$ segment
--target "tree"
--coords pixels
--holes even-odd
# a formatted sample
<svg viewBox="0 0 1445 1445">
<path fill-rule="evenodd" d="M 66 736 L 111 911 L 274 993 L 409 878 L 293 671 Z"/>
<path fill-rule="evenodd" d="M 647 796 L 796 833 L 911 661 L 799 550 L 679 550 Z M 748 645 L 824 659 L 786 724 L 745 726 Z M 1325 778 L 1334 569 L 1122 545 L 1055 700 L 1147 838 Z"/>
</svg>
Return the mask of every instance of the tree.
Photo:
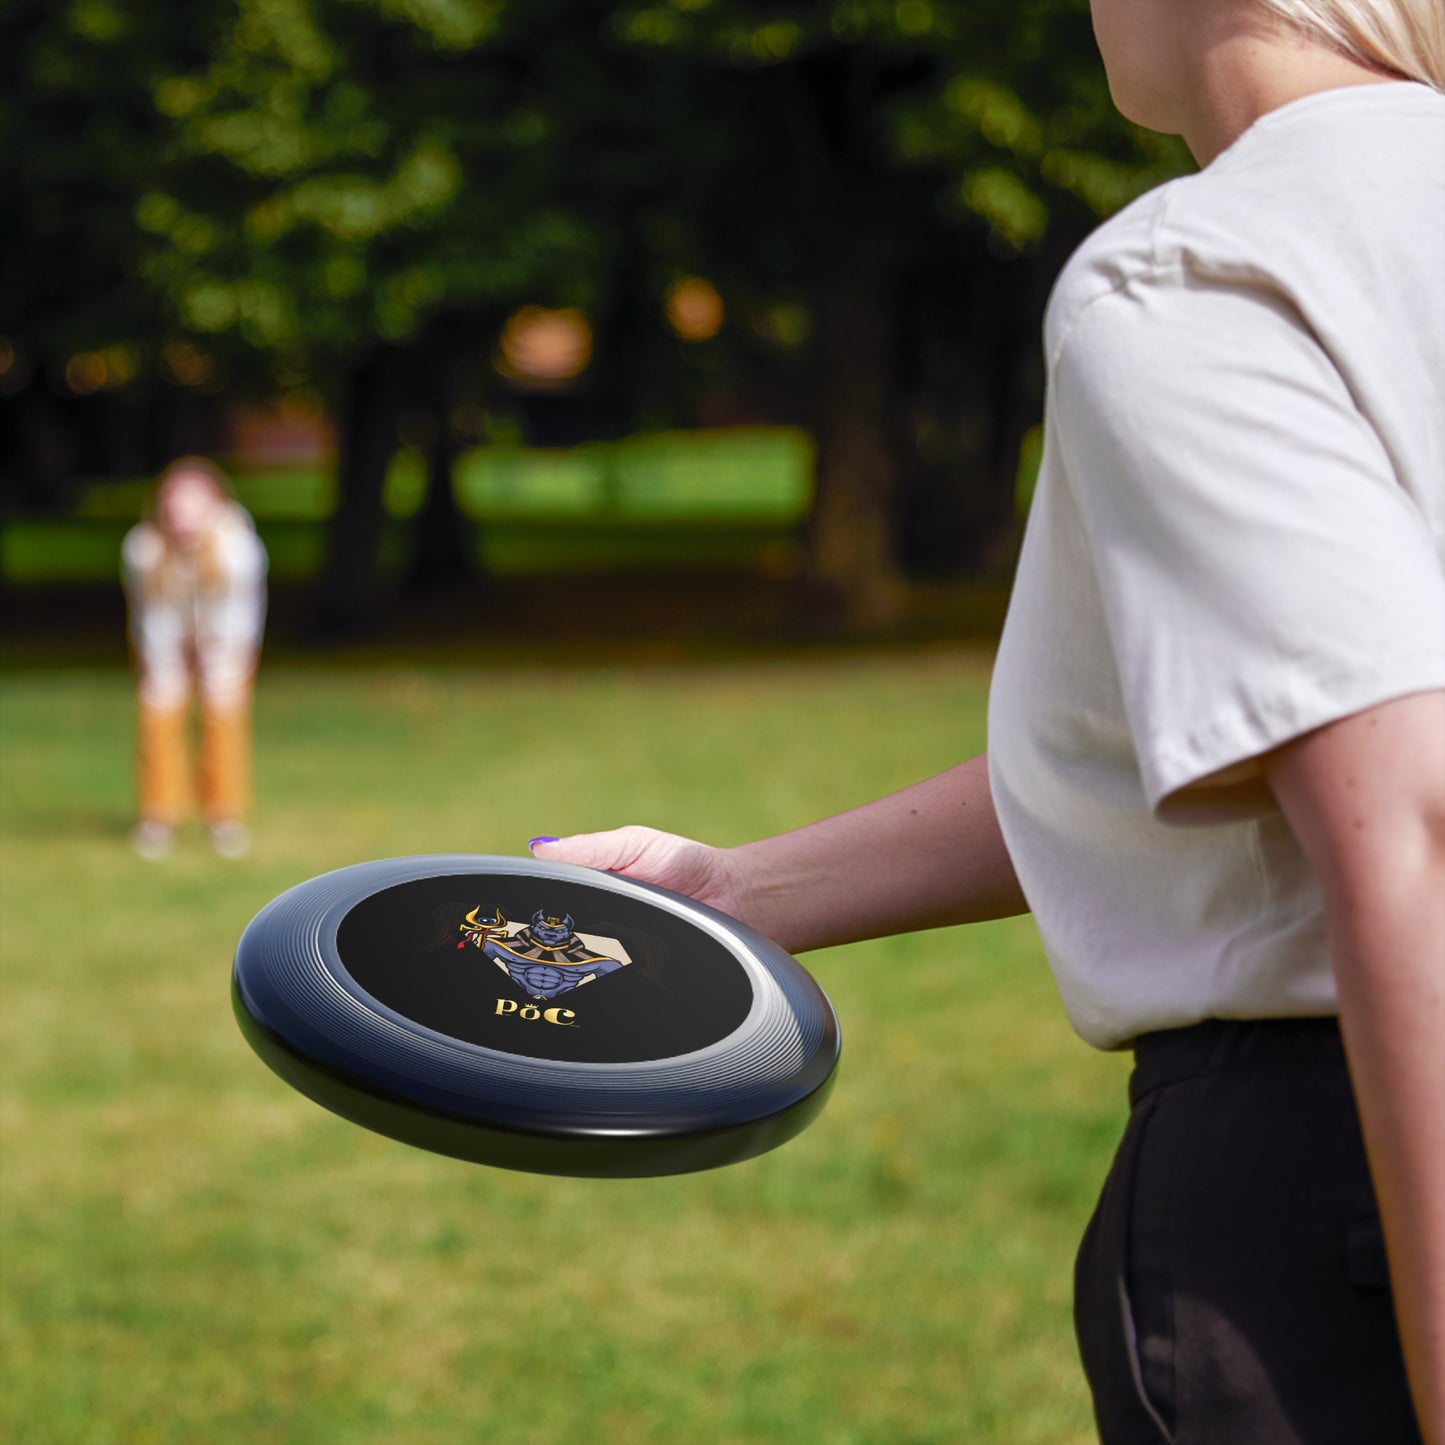
<svg viewBox="0 0 1445 1445">
<path fill-rule="evenodd" d="M 416 577 L 433 575 L 458 522 L 447 482 L 453 399 L 496 401 L 489 351 L 506 315 L 526 302 L 582 308 L 596 327 L 596 362 L 588 377 L 594 426 L 610 432 L 683 418 L 701 389 L 765 374 L 778 384 L 769 414 L 809 425 L 819 441 L 818 490 L 810 531 L 811 581 L 845 626 L 886 627 L 896 608 L 901 557 L 941 559 L 938 539 L 957 533 L 956 551 L 1006 518 L 1019 435 L 1037 414 L 1036 328 L 1044 291 L 1062 250 L 1091 220 L 1179 166 L 1178 152 L 1126 127 L 1111 112 L 1080 0 L 216 0 L 140 20 L 92 0 L 61 14 L 21 0 L 26 68 L 55 94 L 38 97 L 44 141 L 13 194 L 20 220 L 59 174 L 76 197 L 93 187 L 94 238 L 66 235 L 63 210 L 38 208 L 42 227 L 16 251 L 14 275 L 39 278 L 43 303 L 23 306 L 25 335 L 81 336 L 128 326 L 151 348 L 177 336 L 225 360 L 233 376 L 319 390 L 340 417 L 341 489 L 323 595 L 333 625 L 363 625 L 376 614 L 382 482 L 404 413 L 428 415 L 433 486 L 419 521 Z M 660 295 L 682 275 L 707 275 L 723 292 L 734 323 L 685 369 L 661 320 Z M 114 167 L 66 132 L 83 124 L 118 134 Z M 75 15 L 90 16 L 81 62 L 67 52 Z M 123 319 L 97 302 L 119 295 Z"/>
<path fill-rule="evenodd" d="M 142 237 L 133 221 L 135 200 L 164 168 L 168 127 L 151 103 L 151 85 L 197 58 L 190 28 L 164 8 L 139 9 L 99 0 L 57 7 L 31 0 L 13 0 L 0 17 L 0 338 L 5 352 L 0 397 L 10 457 L 5 476 L 29 506 L 60 507 L 71 475 L 87 461 L 77 395 L 111 390 L 155 369 L 169 326 L 165 299 L 137 281 Z M 116 408 L 156 410 L 133 386 Z M 143 432 L 160 425 L 160 417 L 127 418 Z M 144 453 L 148 441 L 141 437 L 133 448 Z"/>
<path fill-rule="evenodd" d="M 340 416 L 340 494 L 322 589 L 322 618 L 332 631 L 364 629 L 378 613 L 377 552 L 383 518 L 381 490 L 403 411 L 420 409 L 431 415 L 433 485 L 423 509 L 414 577 L 428 576 L 438 555 L 460 564 L 465 551 L 438 546 L 445 522 L 457 522 L 448 473 L 451 381 L 465 351 L 479 351 L 507 308 L 542 293 L 588 303 L 597 241 L 561 200 L 554 119 L 531 101 L 526 55 L 499 37 L 500 5 L 464 0 L 420 0 L 406 4 L 241 0 L 221 17 L 201 64 L 155 86 L 155 102 L 173 123 L 176 164 L 170 177 L 141 200 L 136 216 L 152 237 L 143 272 L 186 326 L 224 347 L 238 344 L 268 356 L 278 373 L 320 388 Z M 541 5 L 527 8 L 528 26 L 544 19 Z"/>
<path fill-rule="evenodd" d="M 754 122 L 742 130 L 757 173 L 773 183 L 709 189 L 713 225 L 722 210 L 747 219 L 729 237 L 757 238 L 730 258 L 803 297 L 811 320 L 812 423 L 819 442 L 818 494 L 810 531 L 813 579 L 837 598 L 849 626 L 888 626 L 898 608 L 898 508 L 906 469 L 917 480 L 918 436 L 955 437 L 930 463 L 941 476 L 979 476 L 986 497 L 973 508 L 980 520 L 1007 517 L 1018 442 L 1037 413 L 1041 380 L 1033 359 L 1045 284 L 1060 258 L 1058 239 L 1076 239 L 1087 224 L 1181 167 L 1181 151 L 1123 123 L 1112 110 L 1091 39 L 1085 0 L 1007 0 L 967 4 L 928 0 L 815 0 L 759 5 L 746 0 L 643 0 L 618 9 L 614 25 L 634 46 L 684 54 L 739 75 Z M 954 394 L 941 398 L 915 379 L 912 395 L 904 392 L 927 338 L 955 378 Z M 939 347 L 947 327 L 957 340 Z"/>
</svg>

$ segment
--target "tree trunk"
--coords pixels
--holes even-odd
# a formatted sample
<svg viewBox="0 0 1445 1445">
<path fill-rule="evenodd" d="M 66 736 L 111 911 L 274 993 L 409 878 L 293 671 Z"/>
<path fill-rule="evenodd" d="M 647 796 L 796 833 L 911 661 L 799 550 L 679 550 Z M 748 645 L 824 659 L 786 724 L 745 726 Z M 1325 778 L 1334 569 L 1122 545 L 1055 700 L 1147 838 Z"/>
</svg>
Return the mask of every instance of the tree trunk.
<svg viewBox="0 0 1445 1445">
<path fill-rule="evenodd" d="M 1016 483 L 1021 441 L 1042 414 L 1042 361 L 1038 340 L 1048 285 L 1050 256 L 1006 259 L 990 255 L 980 237 L 970 249 L 965 237 L 946 254 L 936 253 L 910 272 L 906 299 L 900 310 L 907 330 L 901 352 L 909 360 L 899 386 L 907 401 L 907 431 L 912 450 L 900 505 L 900 556 L 910 576 L 952 578 L 1001 567 L 1017 541 Z"/>
<path fill-rule="evenodd" d="M 327 558 L 317 596 L 316 627 L 323 640 L 346 640 L 376 631 L 383 612 L 379 554 L 385 522 L 383 487 L 386 474 L 397 447 L 397 428 L 402 399 L 398 351 L 385 346 L 373 352 L 347 379 L 342 406 L 338 468 L 338 503 L 329 525 Z"/>
<path fill-rule="evenodd" d="M 475 579 L 478 569 L 473 548 L 473 526 L 458 505 L 454 491 L 453 472 L 456 451 L 447 426 L 441 424 L 427 455 L 427 483 L 423 503 L 414 525 L 414 543 L 406 583 L 407 592 L 413 595 L 437 595 L 459 589 Z"/>
<path fill-rule="evenodd" d="M 815 425 L 818 452 L 815 500 L 808 535 L 809 578 L 817 592 L 831 605 L 836 622 L 849 631 L 872 634 L 889 630 L 900 618 L 903 599 L 902 576 L 896 559 L 895 524 L 898 466 L 890 432 L 889 378 L 892 326 L 881 277 L 860 268 L 836 275 L 814 293 L 814 312 L 818 349 Z"/>
<path fill-rule="evenodd" d="M 437 595 L 456 590 L 473 580 L 477 572 L 471 525 L 457 504 L 453 477 L 456 449 L 450 421 L 455 389 L 452 362 L 445 355 L 438 363 L 432 397 L 427 398 L 436 420 L 433 438 L 427 450 L 427 482 L 423 502 L 414 525 L 414 543 L 405 587 L 411 595 Z"/>
<path fill-rule="evenodd" d="M 813 428 L 819 448 L 815 498 L 808 539 L 808 581 L 830 615 L 821 620 L 849 631 L 875 634 L 892 628 L 902 612 L 903 586 L 895 548 L 898 465 L 894 443 L 896 319 L 893 313 L 900 267 L 892 189 L 875 168 L 867 122 L 879 79 L 868 62 L 849 52 L 779 69 L 785 118 L 793 158 L 794 192 L 805 249 L 800 258 L 813 317 Z"/>
<path fill-rule="evenodd" d="M 60 514 L 68 507 L 80 461 L 79 433 L 72 418 L 67 416 L 65 404 L 51 392 L 41 375 L 37 374 L 26 389 L 5 404 L 14 416 L 14 466 L 12 476 L 19 508 L 40 514 Z"/>
</svg>

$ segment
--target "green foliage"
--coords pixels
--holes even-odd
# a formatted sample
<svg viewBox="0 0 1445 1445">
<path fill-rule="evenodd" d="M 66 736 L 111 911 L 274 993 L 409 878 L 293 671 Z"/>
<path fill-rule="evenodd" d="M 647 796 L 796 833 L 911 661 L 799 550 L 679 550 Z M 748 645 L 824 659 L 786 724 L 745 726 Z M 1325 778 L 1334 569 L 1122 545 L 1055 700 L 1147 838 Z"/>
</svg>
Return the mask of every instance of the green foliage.
<svg viewBox="0 0 1445 1445">
<path fill-rule="evenodd" d="M 616 32 L 636 46 L 690 51 L 741 69 L 779 67 L 837 53 L 856 57 L 886 78 L 872 122 L 876 161 L 919 173 L 917 185 L 940 187 L 943 207 L 977 217 L 1006 247 L 1023 251 L 1042 239 L 1062 198 L 1072 197 L 1100 218 L 1189 164 L 1181 147 L 1141 133 L 1114 113 L 1088 28 L 1087 0 L 1006 0 L 988 5 L 947 0 L 835 0 L 756 7 L 739 0 L 644 1 L 619 7 L 613 21 Z"/>
<path fill-rule="evenodd" d="M 4 313 L 28 340 L 94 345 L 178 328 L 222 350 L 264 354 L 289 374 L 326 373 L 375 340 L 406 341 L 439 312 L 537 301 L 607 308 L 624 265 L 667 278 L 698 267 L 734 280 L 737 298 L 760 313 L 787 304 L 811 250 L 788 155 L 786 91 L 830 66 L 847 72 L 839 96 L 867 164 L 897 185 L 901 227 L 985 228 L 1007 250 L 1035 247 L 1069 204 L 1102 216 L 1181 165 L 1178 148 L 1134 131 L 1112 114 L 1080 0 L 814 0 L 758 6 L 743 0 L 223 0 L 145 11 L 93 0 L 53 8 L 18 0 L 6 13 Z"/>
<path fill-rule="evenodd" d="M 130 213 L 135 196 L 152 184 L 165 148 L 165 122 L 150 105 L 150 85 L 170 68 L 186 63 L 187 36 L 164 9 L 114 5 L 101 0 L 47 6 L 42 0 L 12 0 L 0 14 L 0 332 L 35 349 L 41 357 L 62 359 L 73 350 L 149 338 L 163 325 L 161 299 L 135 285 L 139 240 Z"/>
<path fill-rule="evenodd" d="M 866 658 L 698 669 L 388 669 L 367 674 L 263 667 L 259 690 L 257 850 L 242 864 L 217 861 L 188 833 L 167 865 L 146 865 L 128 851 L 130 685 L 121 673 L 9 677 L 0 721 L 0 900 L 6 942 L 0 992 L 0 1341 L 6 1365 L 0 1436 L 18 1441 L 244 1445 L 445 1445 L 482 1438 L 508 1445 L 570 1445 L 583 1440 L 732 1445 L 1083 1445 L 1093 1437 L 1069 1325 L 1069 1263 L 1123 1116 L 1122 1066 L 1072 1039 L 1026 920 L 840 949 L 809 960 L 841 1011 L 845 1052 L 838 1089 L 814 1128 L 771 1156 L 707 1175 L 652 1181 L 567 1181 L 485 1170 L 413 1151 L 339 1121 L 284 1087 L 247 1051 L 229 1014 L 228 968 L 237 935 L 266 899 L 305 877 L 369 857 L 431 851 L 519 852 L 527 837 L 637 818 L 727 842 L 779 829 L 946 766 L 983 743 L 987 658 L 950 653 L 893 661 Z"/>
<path fill-rule="evenodd" d="M 553 170 L 543 155 L 553 129 L 518 90 L 505 58 L 491 48 L 504 6 L 455 0 L 308 3 L 303 0 L 242 0 L 219 27 L 202 66 L 158 84 L 154 103 L 173 123 L 175 167 L 168 186 L 142 197 L 135 219 L 156 241 L 147 251 L 143 275 L 169 299 L 183 325 L 223 343 L 230 335 L 305 372 L 340 364 L 373 340 L 408 340 L 428 315 L 454 306 L 551 294 L 581 300 L 596 237 L 553 203 Z"/>
</svg>

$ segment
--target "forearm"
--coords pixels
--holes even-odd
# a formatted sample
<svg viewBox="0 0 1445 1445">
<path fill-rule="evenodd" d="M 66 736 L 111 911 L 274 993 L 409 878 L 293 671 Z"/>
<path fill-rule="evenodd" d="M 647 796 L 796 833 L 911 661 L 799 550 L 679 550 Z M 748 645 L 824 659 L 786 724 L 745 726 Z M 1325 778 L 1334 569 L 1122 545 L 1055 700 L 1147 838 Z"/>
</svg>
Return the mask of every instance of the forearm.
<svg viewBox="0 0 1445 1445">
<path fill-rule="evenodd" d="M 1414 1397 L 1427 1445 L 1445 1445 L 1445 886 L 1445 844 L 1421 850 L 1391 878 L 1388 894 L 1339 909 L 1332 921 L 1332 938 L 1342 1026 L 1386 1238 L 1396 1312 Z"/>
<path fill-rule="evenodd" d="M 750 921 L 792 953 L 895 933 L 1009 916 L 1028 911 L 999 827 L 988 782 L 986 754 L 946 772 L 858 808 L 776 837 L 730 849 L 726 855 Z"/>
</svg>

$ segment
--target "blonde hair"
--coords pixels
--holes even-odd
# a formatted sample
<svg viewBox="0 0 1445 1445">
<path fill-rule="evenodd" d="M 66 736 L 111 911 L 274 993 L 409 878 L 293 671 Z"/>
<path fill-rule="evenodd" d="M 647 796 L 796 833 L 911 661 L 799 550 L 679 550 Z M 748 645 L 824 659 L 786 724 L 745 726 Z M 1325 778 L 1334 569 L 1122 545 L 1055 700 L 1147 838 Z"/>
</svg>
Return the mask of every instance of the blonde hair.
<svg viewBox="0 0 1445 1445">
<path fill-rule="evenodd" d="M 226 473 L 207 457 L 191 455 L 179 458 L 168 465 L 157 480 L 150 502 L 149 513 L 153 523 L 158 523 L 165 495 L 185 478 L 196 478 L 206 484 L 218 502 L 227 510 L 237 507 L 234 493 Z M 223 587 L 225 579 L 219 553 L 219 532 L 214 526 L 203 540 L 200 548 L 198 574 L 202 587 L 208 590 Z M 162 593 L 175 584 L 177 560 L 175 547 L 164 527 L 156 524 L 156 533 L 162 544 L 163 550 L 159 563 L 148 585 Z"/>
<path fill-rule="evenodd" d="M 208 458 L 197 455 L 186 455 L 169 463 L 158 478 L 151 503 L 152 511 L 158 505 L 161 494 L 172 486 L 182 475 L 199 475 L 207 481 L 219 499 L 229 501 L 235 498 L 228 476 L 220 467 Z"/>
<path fill-rule="evenodd" d="M 1317 36 L 1362 63 L 1445 91 L 1445 4 L 1440 0 L 1259 0 L 1263 6 L 1286 21 Z"/>
</svg>

